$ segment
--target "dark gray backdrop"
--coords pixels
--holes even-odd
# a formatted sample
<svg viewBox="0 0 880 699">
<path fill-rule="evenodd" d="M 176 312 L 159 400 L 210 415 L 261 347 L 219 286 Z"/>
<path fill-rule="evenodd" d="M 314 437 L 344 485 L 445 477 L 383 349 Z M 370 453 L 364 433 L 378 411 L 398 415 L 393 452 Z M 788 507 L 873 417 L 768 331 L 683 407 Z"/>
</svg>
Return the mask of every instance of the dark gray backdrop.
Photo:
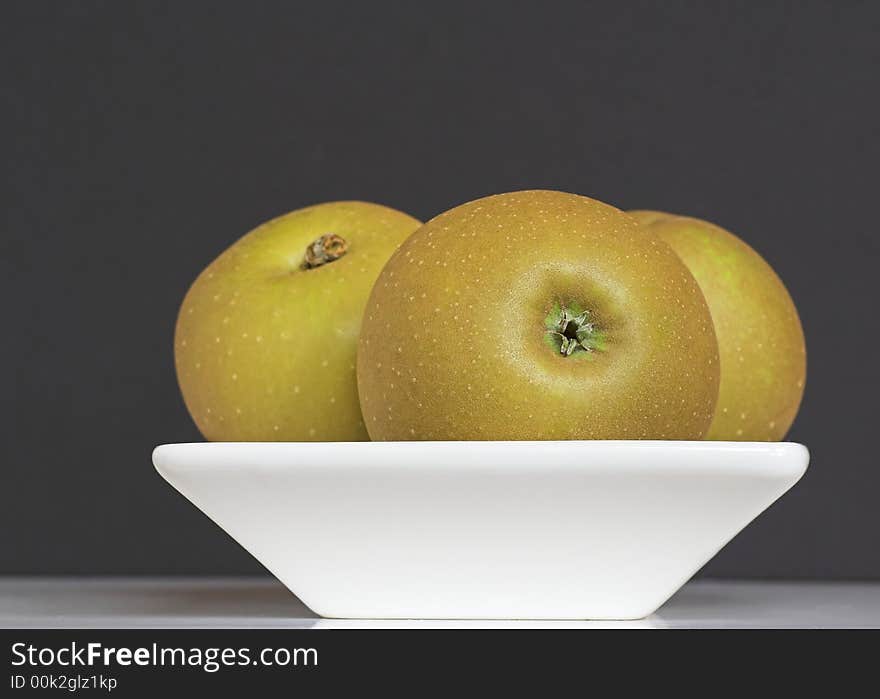
<svg viewBox="0 0 880 699">
<path fill-rule="evenodd" d="M 172 331 L 177 307 L 191 279 L 220 251 L 263 219 L 321 200 L 357 198 L 382 202 L 424 218 L 477 196 L 524 188 L 556 188 L 590 195 L 625 208 L 661 208 L 709 218 L 741 234 L 779 270 L 800 309 L 808 341 L 809 375 L 804 405 L 790 437 L 811 447 L 813 463 L 802 483 L 726 548 L 704 571 L 713 575 L 861 578 L 880 577 L 880 474 L 873 450 L 878 382 L 878 85 L 880 4 L 867 2 L 754 2 L 402 3 L 233 3 L 5 2 L 0 7 L 3 337 L 0 358 L 5 369 L 0 507 L 0 573 L 248 573 L 261 567 L 155 475 L 148 456 L 156 443 L 200 439 L 178 396 L 172 361 Z"/>
</svg>

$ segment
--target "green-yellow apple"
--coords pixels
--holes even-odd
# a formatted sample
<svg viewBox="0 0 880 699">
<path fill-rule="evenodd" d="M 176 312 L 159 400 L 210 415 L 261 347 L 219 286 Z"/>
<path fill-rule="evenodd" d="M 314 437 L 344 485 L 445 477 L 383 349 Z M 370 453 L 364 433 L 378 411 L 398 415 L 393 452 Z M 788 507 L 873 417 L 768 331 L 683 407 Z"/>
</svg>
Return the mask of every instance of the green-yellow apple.
<svg viewBox="0 0 880 699">
<path fill-rule="evenodd" d="M 714 419 L 706 437 L 713 440 L 752 441 L 776 441 L 783 438 L 796 416 L 804 390 L 806 367 L 805 341 L 797 310 L 783 283 L 767 262 L 740 238 L 714 224 L 699 219 L 653 211 L 632 211 L 632 215 L 672 247 L 688 267 L 701 287 L 711 312 L 719 345 L 721 365 L 719 398 Z"/>
<path fill-rule="evenodd" d="M 488 197 L 453 208 L 422 226 L 394 253 L 376 282 L 365 313 L 358 350 L 358 384 L 363 414 L 372 440 L 701 439 L 712 419 L 719 383 L 718 349 L 709 310 L 694 278 L 672 250 L 620 210 L 590 198 L 553 191 L 524 191 Z"/>
<path fill-rule="evenodd" d="M 372 203 L 346 201 L 321 204 L 298 210 L 264 223 L 233 244 L 200 274 L 186 295 L 179 312 L 175 335 L 175 361 L 179 384 L 188 409 L 205 438 L 216 441 L 352 441 L 368 439 L 358 404 L 355 373 L 356 346 L 364 307 L 374 282 L 391 254 L 421 223 L 405 213 Z"/>
</svg>

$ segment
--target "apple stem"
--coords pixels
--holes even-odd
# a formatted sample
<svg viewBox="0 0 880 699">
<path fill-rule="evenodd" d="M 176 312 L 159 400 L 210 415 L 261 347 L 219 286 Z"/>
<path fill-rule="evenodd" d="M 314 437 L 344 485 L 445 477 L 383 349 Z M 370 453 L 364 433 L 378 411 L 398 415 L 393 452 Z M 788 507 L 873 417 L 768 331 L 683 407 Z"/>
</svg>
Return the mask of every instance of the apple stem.
<svg viewBox="0 0 880 699">
<path fill-rule="evenodd" d="M 308 245 L 305 252 L 302 268 L 307 270 L 322 266 L 327 263 L 337 260 L 348 252 L 348 242 L 340 236 L 334 233 L 326 233 Z"/>
</svg>

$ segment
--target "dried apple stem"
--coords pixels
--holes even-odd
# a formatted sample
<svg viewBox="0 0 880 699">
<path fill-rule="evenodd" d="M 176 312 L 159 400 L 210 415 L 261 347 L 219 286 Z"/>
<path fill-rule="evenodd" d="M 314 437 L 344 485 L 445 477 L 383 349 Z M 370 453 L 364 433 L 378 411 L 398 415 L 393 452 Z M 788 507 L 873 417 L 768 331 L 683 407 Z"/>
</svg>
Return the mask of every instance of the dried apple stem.
<svg viewBox="0 0 880 699">
<path fill-rule="evenodd" d="M 326 233 L 308 245 L 306 249 L 304 259 L 302 265 L 303 269 L 312 269 L 336 260 L 346 254 L 348 250 L 348 242 L 340 236 L 334 233 Z"/>
</svg>

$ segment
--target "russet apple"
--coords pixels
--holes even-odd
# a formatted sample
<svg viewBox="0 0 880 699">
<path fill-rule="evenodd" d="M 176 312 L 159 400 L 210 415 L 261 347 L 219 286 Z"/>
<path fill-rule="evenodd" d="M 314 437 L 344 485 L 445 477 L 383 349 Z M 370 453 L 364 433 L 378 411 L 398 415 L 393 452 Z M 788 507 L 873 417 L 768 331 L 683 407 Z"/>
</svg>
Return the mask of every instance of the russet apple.
<svg viewBox="0 0 880 699">
<path fill-rule="evenodd" d="M 806 370 L 806 351 L 803 331 L 795 305 L 781 280 L 767 262 L 753 249 L 738 237 L 718 226 L 699 219 L 653 211 L 632 211 L 632 215 L 650 231 L 670 245 L 688 267 L 701 287 L 711 312 L 720 350 L 721 376 L 718 402 L 714 419 L 705 438 L 715 440 L 750 441 L 777 441 L 783 438 L 796 416 L 804 390 Z"/>
<path fill-rule="evenodd" d="M 713 418 L 719 383 L 718 348 L 707 303 L 691 273 L 667 244 L 646 232 L 633 218 L 611 206 L 585 197 L 553 191 L 522 191 L 483 198 L 457 207 L 424 224 L 394 253 L 377 280 L 365 312 L 358 351 L 358 385 L 363 415 L 373 440 L 700 439 Z"/>
<path fill-rule="evenodd" d="M 350 441 L 367 439 L 358 403 L 355 373 L 356 347 L 363 311 L 371 288 L 386 261 L 403 240 L 421 224 L 404 213 L 377 204 L 345 201 L 316 205 L 283 215 L 259 226 L 227 249 L 198 276 L 186 295 L 179 313 L 175 334 L 175 361 L 178 379 L 187 408 L 205 438 L 216 441 Z"/>
</svg>

